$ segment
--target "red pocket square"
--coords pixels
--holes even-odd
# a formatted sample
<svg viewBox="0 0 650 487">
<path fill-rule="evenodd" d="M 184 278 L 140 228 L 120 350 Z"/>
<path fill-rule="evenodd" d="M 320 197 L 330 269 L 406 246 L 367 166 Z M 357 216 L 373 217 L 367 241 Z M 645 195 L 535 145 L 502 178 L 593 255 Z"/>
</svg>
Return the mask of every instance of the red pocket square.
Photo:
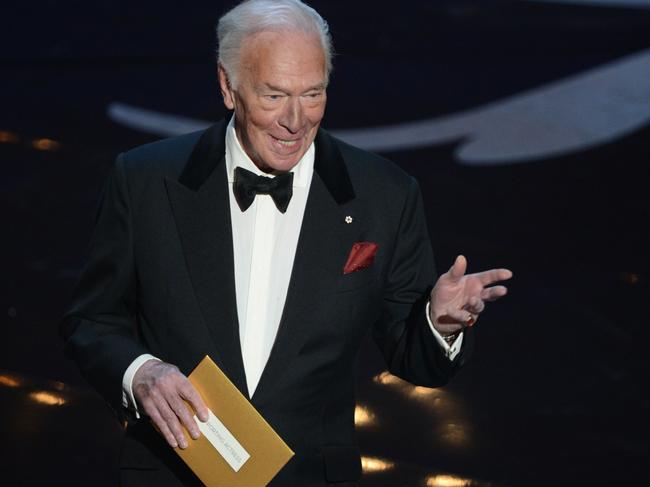
<svg viewBox="0 0 650 487">
<path fill-rule="evenodd" d="M 347 274 L 369 267 L 373 263 L 376 252 L 378 248 L 377 244 L 373 242 L 358 242 L 353 244 L 353 245 L 342 273 Z"/>
</svg>

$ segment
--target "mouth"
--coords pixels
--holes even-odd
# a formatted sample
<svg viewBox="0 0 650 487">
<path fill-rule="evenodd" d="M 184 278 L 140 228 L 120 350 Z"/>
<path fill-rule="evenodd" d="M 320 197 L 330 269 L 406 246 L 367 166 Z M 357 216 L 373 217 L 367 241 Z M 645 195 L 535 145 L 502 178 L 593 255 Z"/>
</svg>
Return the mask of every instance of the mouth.
<svg viewBox="0 0 650 487">
<path fill-rule="evenodd" d="M 290 153 L 300 148 L 301 146 L 301 138 L 290 139 L 286 139 L 280 138 L 270 135 L 270 138 L 274 147 L 278 150 L 283 153 Z"/>
<path fill-rule="evenodd" d="M 289 146 L 293 146 L 299 143 L 300 142 L 300 138 L 288 139 L 284 139 L 276 137 L 271 135 L 271 138 L 275 141 L 283 145 Z"/>
<path fill-rule="evenodd" d="M 292 147 L 296 145 L 299 141 L 297 140 L 290 140 L 276 139 L 277 142 L 287 147 Z"/>
</svg>

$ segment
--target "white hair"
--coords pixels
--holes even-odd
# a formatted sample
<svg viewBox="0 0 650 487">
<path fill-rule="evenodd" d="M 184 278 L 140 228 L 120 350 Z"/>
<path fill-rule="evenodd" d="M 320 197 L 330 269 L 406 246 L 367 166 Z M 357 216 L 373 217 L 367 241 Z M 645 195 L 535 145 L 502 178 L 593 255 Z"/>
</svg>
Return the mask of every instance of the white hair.
<svg viewBox="0 0 650 487">
<path fill-rule="evenodd" d="M 254 34 L 267 31 L 280 32 L 299 32 L 316 37 L 321 43 L 325 57 L 327 79 L 332 69 L 332 62 L 333 50 L 331 37 L 327 22 L 311 7 L 298 0 L 246 0 L 229 11 L 220 18 L 217 25 L 217 61 L 224 69 L 232 86 L 237 86 L 241 57 L 241 49 L 246 39 Z"/>
</svg>

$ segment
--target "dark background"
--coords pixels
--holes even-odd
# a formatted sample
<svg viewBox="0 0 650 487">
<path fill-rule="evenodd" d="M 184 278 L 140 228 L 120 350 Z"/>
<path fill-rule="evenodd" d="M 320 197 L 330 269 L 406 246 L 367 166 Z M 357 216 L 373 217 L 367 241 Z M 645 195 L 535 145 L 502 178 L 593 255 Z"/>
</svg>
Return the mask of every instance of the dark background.
<svg viewBox="0 0 650 487">
<path fill-rule="evenodd" d="M 459 252 L 469 257 L 470 271 L 506 266 L 514 271 L 509 298 L 489 307 L 478 326 L 474 359 L 448 388 L 433 391 L 415 388 L 379 374 L 385 369 L 371 342 L 362 350 L 359 372 L 359 404 L 372 416 L 369 423 L 358 422 L 367 486 L 571 486 L 648 485 L 650 410 L 648 345 L 650 292 L 650 200 L 646 175 L 650 156 L 650 87 L 634 105 L 645 114 L 645 121 L 611 139 L 556 155 L 478 165 L 465 164 L 456 153 L 466 139 L 383 153 L 420 180 L 439 272 L 444 272 Z M 107 108 L 113 101 L 199 120 L 217 120 L 225 114 L 217 89 L 213 57 L 215 21 L 234 2 L 70 1 L 7 3 L 0 9 L 0 213 L 2 225 L 0 312 L 5 338 L 0 341 L 0 475 L 11 485 L 67 484 L 72 485 L 113 485 L 121 431 L 106 405 L 86 385 L 73 364 L 64 358 L 56 324 L 69 302 L 90 235 L 97 198 L 107 171 L 118 152 L 160 137 L 126 127 L 108 118 Z M 574 5 L 544 1 L 311 1 L 330 24 L 337 52 L 324 127 L 335 130 L 387 125 L 450 116 L 570 77 L 650 48 L 650 8 Z"/>
</svg>

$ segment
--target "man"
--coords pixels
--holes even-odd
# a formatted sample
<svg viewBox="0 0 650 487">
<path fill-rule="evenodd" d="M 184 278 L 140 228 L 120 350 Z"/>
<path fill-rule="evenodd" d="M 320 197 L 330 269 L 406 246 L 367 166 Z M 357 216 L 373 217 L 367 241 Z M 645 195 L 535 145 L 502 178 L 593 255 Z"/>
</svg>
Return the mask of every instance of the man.
<svg viewBox="0 0 650 487">
<path fill-rule="evenodd" d="M 435 270 L 417 183 L 390 162 L 340 142 L 319 128 L 326 104 L 326 90 L 331 64 L 331 43 L 325 21 L 312 9 L 296 0 L 250 0 L 229 11 L 219 22 L 219 81 L 224 103 L 235 116 L 201 132 L 149 144 L 120 155 L 109 178 L 91 244 L 90 258 L 79 283 L 73 306 L 61 325 L 68 349 L 94 387 L 129 421 L 121 457 L 122 479 L 125 485 L 180 485 L 194 480 L 170 449 L 187 447 L 181 424 L 197 439 L 199 430 L 183 400 L 187 400 L 202 421 L 208 416 L 205 404 L 185 377 L 205 355 L 210 355 L 296 453 L 271 484 L 279 486 L 356 485 L 361 473 L 354 432 L 354 367 L 359 345 L 370 330 L 393 373 L 422 386 L 444 385 L 463 362 L 470 336 L 462 331 L 473 324 L 486 302 L 506 294 L 504 286 L 489 286 L 512 275 L 503 269 L 465 276 L 466 262 L 463 256 L 434 284 Z M 147 415 L 163 435 L 156 433 L 139 415 Z"/>
</svg>

